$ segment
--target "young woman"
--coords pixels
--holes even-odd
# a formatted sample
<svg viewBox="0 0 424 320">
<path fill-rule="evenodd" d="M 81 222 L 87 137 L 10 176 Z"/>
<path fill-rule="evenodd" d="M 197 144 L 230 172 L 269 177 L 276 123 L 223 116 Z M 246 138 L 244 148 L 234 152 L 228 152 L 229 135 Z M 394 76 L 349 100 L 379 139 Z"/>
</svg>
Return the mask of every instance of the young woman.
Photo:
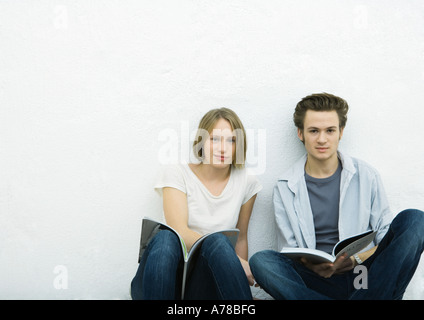
<svg viewBox="0 0 424 320">
<path fill-rule="evenodd" d="M 248 225 L 256 195 L 262 188 L 256 178 L 247 174 L 244 164 L 246 155 L 246 136 L 244 128 L 238 116 L 230 108 L 213 109 L 205 114 L 200 122 L 193 148 L 194 154 L 200 163 L 179 164 L 164 168 L 155 188 L 163 197 L 163 207 L 166 223 L 176 230 L 183 237 L 188 249 L 204 234 L 230 228 L 237 228 L 241 231 L 234 249 L 226 237 L 219 233 L 210 236 L 203 242 L 193 270 L 186 285 L 185 299 L 252 299 L 250 287 L 255 282 L 248 263 L 248 248 L 247 235 Z M 161 230 L 150 242 L 142 257 L 136 274 L 131 285 L 132 299 L 180 299 L 181 279 L 177 276 L 180 272 L 182 264 L 181 250 L 178 238 L 169 230 Z"/>
</svg>

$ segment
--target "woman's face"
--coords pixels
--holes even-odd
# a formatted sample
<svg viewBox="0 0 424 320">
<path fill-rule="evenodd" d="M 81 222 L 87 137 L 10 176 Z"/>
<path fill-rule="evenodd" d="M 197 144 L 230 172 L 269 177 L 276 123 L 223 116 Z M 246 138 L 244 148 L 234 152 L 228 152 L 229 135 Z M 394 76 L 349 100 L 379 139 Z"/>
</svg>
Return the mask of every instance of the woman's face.
<svg viewBox="0 0 424 320">
<path fill-rule="evenodd" d="M 206 139 L 204 146 L 203 144 L 204 158 L 203 163 L 211 165 L 218 168 L 224 168 L 229 166 L 232 162 L 235 155 L 236 145 L 235 135 L 233 133 L 230 123 L 226 120 L 221 118 L 217 122 L 212 130 L 209 135 L 209 139 Z"/>
</svg>

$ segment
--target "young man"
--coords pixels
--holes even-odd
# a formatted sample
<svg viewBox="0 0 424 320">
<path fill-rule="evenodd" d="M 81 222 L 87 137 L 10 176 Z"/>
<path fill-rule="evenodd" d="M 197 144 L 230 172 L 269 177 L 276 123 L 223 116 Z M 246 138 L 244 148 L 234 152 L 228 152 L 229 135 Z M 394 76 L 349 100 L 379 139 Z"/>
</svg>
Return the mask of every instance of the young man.
<svg viewBox="0 0 424 320">
<path fill-rule="evenodd" d="M 304 98 L 297 104 L 294 115 L 294 121 L 298 131 L 298 136 L 305 146 L 306 154 L 278 180 L 273 197 L 278 238 L 278 249 L 285 247 L 302 247 L 315 248 L 331 253 L 332 248 L 338 241 L 367 230 L 377 231 L 374 242 L 361 252 L 351 257 L 341 256 L 333 263 L 314 264 L 303 258 L 299 261 L 292 260 L 275 251 L 267 250 L 256 253 L 250 260 L 250 266 L 257 283 L 275 299 L 401 299 L 407 286 L 415 271 L 424 248 L 424 212 L 417 210 L 406 210 L 396 215 L 393 222 L 386 196 L 379 175 L 376 170 L 364 162 L 338 152 L 338 145 L 347 121 L 348 105 L 345 100 L 330 94 L 323 93 L 310 95 Z M 363 264 L 367 271 L 367 288 L 355 289 L 354 281 L 358 274 L 353 272 L 356 264 Z"/>
</svg>

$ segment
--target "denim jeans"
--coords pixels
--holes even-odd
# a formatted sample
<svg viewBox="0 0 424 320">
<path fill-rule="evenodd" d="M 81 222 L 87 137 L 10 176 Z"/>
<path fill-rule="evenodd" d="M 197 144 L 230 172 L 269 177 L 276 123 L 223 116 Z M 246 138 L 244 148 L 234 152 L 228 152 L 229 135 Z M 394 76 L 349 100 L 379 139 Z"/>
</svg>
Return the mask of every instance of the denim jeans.
<svg viewBox="0 0 424 320">
<path fill-rule="evenodd" d="M 233 247 L 226 236 L 219 233 L 207 237 L 203 242 L 187 281 L 185 291 L 185 299 L 212 300 L 218 299 L 227 300 L 250 300 L 252 297 L 247 278 Z M 133 299 L 154 300 L 173 300 L 181 298 L 182 279 L 181 275 L 183 267 L 182 251 L 178 237 L 173 232 L 166 230 L 161 230 L 149 243 L 140 261 L 137 272 L 131 284 L 131 294 Z"/>
<path fill-rule="evenodd" d="M 319 276 L 301 264 L 286 257 L 278 252 L 269 250 L 258 252 L 250 258 L 250 266 L 255 279 L 263 289 L 276 299 L 298 300 L 341 299 L 363 300 L 368 299 L 372 300 L 383 299 L 387 300 L 396 299 L 401 299 L 417 267 L 424 248 L 424 212 L 418 210 L 410 209 L 401 212 L 393 220 L 387 233 L 379 244 L 375 253 L 361 264 L 367 268 L 368 284 L 367 289 L 354 289 L 354 279 L 359 275 L 354 273 L 354 269 L 346 273 L 334 275 L 328 279 Z"/>
</svg>

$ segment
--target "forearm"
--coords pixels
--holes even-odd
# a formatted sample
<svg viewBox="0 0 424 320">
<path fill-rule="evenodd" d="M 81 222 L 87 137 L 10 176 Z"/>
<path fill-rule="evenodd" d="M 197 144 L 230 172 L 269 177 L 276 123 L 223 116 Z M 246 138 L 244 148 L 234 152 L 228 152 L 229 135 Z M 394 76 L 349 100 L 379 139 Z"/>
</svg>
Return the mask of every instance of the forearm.
<svg viewBox="0 0 424 320">
<path fill-rule="evenodd" d="M 252 287 L 256 282 L 255 281 L 248 262 L 248 251 L 247 238 L 238 241 L 235 248 L 236 252 L 247 278 L 249 283 Z"/>
<path fill-rule="evenodd" d="M 235 248 L 236 253 L 240 261 L 244 268 L 245 270 L 245 265 L 246 263 L 248 267 L 248 250 L 247 239 L 246 239 L 242 236 L 241 238 L 239 237 L 237 242 Z"/>
<path fill-rule="evenodd" d="M 168 225 L 175 229 L 184 240 L 188 251 L 190 250 L 193 245 L 202 235 L 194 231 L 188 227 L 188 215 L 187 198 L 186 194 L 179 190 L 168 187 L 163 188 L 163 203 L 164 213 L 165 219 Z"/>
<path fill-rule="evenodd" d="M 179 230 L 177 230 L 177 231 L 184 240 L 185 243 L 188 251 L 190 251 L 190 250 L 193 245 L 202 235 L 188 228 L 183 228 Z"/>
<path fill-rule="evenodd" d="M 250 217 L 252 212 L 256 197 L 256 195 L 254 195 L 241 207 L 238 222 L 236 227 L 240 230 L 239 234 L 235 249 L 236 252 L 239 257 L 247 261 L 248 259 L 248 228 Z"/>
<path fill-rule="evenodd" d="M 248 259 L 248 248 L 247 239 L 240 239 L 240 236 L 239 239 L 236 244 L 235 249 L 236 253 L 238 257 L 247 261 Z"/>
</svg>

